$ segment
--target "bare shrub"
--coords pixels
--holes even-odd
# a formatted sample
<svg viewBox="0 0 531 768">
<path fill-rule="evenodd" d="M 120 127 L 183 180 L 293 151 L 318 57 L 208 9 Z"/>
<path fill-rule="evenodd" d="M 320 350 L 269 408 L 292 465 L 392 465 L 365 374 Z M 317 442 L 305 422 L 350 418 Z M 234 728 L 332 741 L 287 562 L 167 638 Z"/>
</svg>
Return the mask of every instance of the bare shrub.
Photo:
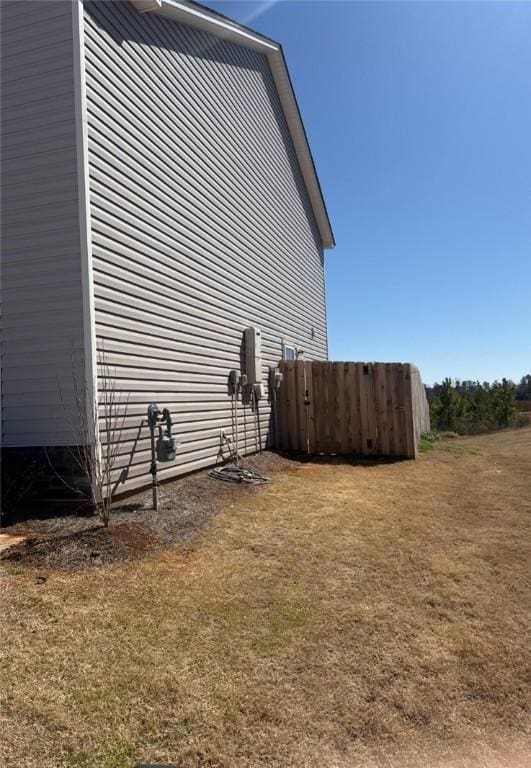
<svg viewBox="0 0 531 768">
<path fill-rule="evenodd" d="M 73 351 L 71 357 L 73 386 L 72 391 L 72 402 L 68 402 L 60 386 L 61 400 L 71 428 L 78 442 L 69 450 L 71 458 L 86 480 L 89 500 L 106 528 L 109 524 L 115 485 L 113 481 L 113 474 L 119 452 L 122 433 L 125 425 L 129 395 L 123 401 L 117 389 L 115 378 L 107 361 L 104 349 L 98 353 L 98 376 L 93 388 L 88 385 L 86 377 L 80 374 L 80 367 Z M 100 426 L 105 435 L 105 440 L 100 440 Z M 79 493 L 79 489 L 70 488 Z M 61 478 L 66 486 L 70 486 Z"/>
</svg>

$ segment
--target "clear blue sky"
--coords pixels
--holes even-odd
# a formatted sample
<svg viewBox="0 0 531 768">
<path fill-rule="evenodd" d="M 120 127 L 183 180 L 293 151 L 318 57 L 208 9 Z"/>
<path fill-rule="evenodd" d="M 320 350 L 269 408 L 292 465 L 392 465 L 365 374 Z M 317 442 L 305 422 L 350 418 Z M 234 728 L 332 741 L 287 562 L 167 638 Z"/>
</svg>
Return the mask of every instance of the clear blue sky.
<svg viewBox="0 0 531 768">
<path fill-rule="evenodd" d="M 282 42 L 322 185 L 338 246 L 326 255 L 330 357 L 334 359 L 416 362 L 427 384 L 447 376 L 485 380 L 506 376 L 515 379 L 531 371 L 531 3 L 355 2 L 281 2 L 209 2 L 205 4 Z"/>
</svg>

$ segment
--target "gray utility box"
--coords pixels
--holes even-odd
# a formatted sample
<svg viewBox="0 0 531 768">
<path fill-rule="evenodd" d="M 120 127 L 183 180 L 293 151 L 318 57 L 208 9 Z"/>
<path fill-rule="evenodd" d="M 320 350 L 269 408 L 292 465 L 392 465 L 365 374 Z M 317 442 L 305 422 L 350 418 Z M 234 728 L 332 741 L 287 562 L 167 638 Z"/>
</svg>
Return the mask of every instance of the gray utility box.
<svg viewBox="0 0 531 768">
<path fill-rule="evenodd" d="M 249 327 L 244 330 L 245 354 L 245 372 L 248 384 L 260 384 L 262 380 L 262 344 L 261 331 L 254 327 Z"/>
</svg>

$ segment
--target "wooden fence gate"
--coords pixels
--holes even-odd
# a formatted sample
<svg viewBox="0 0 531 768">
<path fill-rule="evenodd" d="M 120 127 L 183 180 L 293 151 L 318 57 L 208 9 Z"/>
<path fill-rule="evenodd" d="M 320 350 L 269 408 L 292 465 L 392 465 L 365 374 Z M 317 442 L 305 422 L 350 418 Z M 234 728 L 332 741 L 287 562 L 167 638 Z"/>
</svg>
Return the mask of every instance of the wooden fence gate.
<svg viewBox="0 0 531 768">
<path fill-rule="evenodd" d="M 293 450 L 308 453 L 377 455 L 416 458 L 418 451 L 418 444 L 421 432 L 429 430 L 429 410 L 425 392 L 418 369 L 410 364 L 386 363 L 359 363 L 319 361 L 282 361 L 279 366 L 283 375 L 279 395 L 279 447 L 283 450 Z"/>
</svg>

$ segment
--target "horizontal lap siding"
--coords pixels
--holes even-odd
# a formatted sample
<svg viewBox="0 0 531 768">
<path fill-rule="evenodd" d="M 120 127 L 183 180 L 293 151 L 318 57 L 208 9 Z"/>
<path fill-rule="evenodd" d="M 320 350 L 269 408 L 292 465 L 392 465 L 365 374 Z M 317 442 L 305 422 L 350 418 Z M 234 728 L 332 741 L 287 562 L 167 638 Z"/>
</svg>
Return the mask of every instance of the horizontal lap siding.
<svg viewBox="0 0 531 768">
<path fill-rule="evenodd" d="M 128 480 L 118 490 L 136 487 L 148 481 L 149 447 L 144 414 L 151 399 L 170 407 L 181 442 L 174 465 L 161 465 L 162 478 L 205 466 L 217 459 L 221 428 L 230 433 L 230 402 L 226 392 L 229 369 L 239 367 L 243 328 L 254 324 L 262 330 L 264 386 L 268 367 L 279 362 L 283 340 L 304 350 L 307 358 L 326 359 L 327 350 L 322 247 L 266 57 L 152 14 L 138 15 L 128 4 L 86 3 L 85 33 L 92 240 L 97 337 L 119 389 L 128 403 L 118 466 L 128 468 Z M 249 452 L 258 448 L 257 425 L 250 407 L 240 406 L 240 447 Z M 260 435 L 264 444 L 269 432 L 270 414 L 266 396 L 260 403 Z"/>
<path fill-rule="evenodd" d="M 1 2 L 2 50 L 1 68 L 2 106 L 1 122 L 2 218 L 2 443 L 5 448 L 72 443 L 71 425 L 75 416 L 64 413 L 63 400 L 68 400 L 73 380 L 72 349 L 81 364 L 83 356 L 83 323 L 80 242 L 78 211 L 76 139 L 74 88 L 72 11 L 71 2 Z"/>
</svg>

